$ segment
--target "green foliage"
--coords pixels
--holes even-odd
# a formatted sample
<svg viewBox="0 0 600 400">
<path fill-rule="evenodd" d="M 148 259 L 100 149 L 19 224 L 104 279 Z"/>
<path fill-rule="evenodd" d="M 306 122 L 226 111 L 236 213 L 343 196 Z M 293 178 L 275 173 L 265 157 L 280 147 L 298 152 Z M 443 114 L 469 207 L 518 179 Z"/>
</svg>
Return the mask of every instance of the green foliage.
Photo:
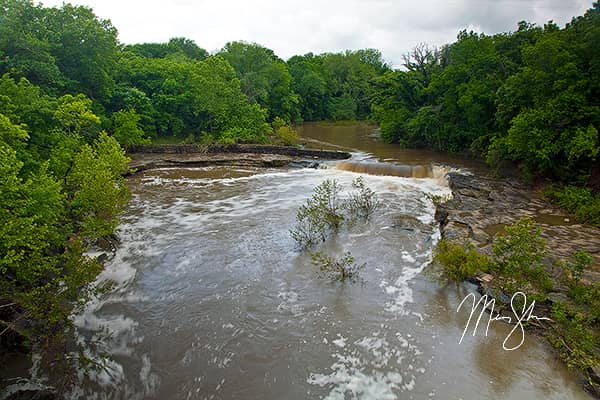
<svg viewBox="0 0 600 400">
<path fill-rule="evenodd" d="M 336 180 L 326 180 L 316 187 L 312 196 L 299 209 L 297 213 L 297 222 L 295 228 L 290 231 L 292 237 L 301 249 L 306 249 L 326 240 L 327 236 L 331 233 L 337 233 L 345 220 L 351 225 L 357 218 L 368 220 L 376 211 L 381 206 L 375 193 L 365 185 L 363 179 L 359 177 L 353 181 L 352 186 L 354 190 L 347 198 L 340 198 L 342 188 Z"/>
<path fill-rule="evenodd" d="M 343 53 L 330 53 L 319 55 L 309 53 L 303 56 L 294 56 L 287 62 L 289 71 L 293 78 L 292 86 L 299 98 L 300 115 L 304 121 L 327 120 L 366 119 L 371 112 L 371 98 L 375 91 L 372 80 L 390 70 L 382 59 L 381 53 L 373 49 L 355 51 L 347 51 Z"/>
<path fill-rule="evenodd" d="M 241 84 L 241 89 L 251 102 L 255 102 L 268 111 L 268 119 L 273 120 L 276 116 L 288 121 L 298 120 L 298 96 L 292 91 L 292 77 L 289 72 L 288 66 L 269 49 L 254 43 L 238 42 L 230 42 L 222 49 L 219 55 L 229 62 L 236 72 Z"/>
<path fill-rule="evenodd" d="M 591 189 L 569 185 L 558 189 L 551 189 L 546 193 L 552 200 L 565 209 L 576 216 L 579 221 L 600 227 L 600 194 L 593 193 Z"/>
<path fill-rule="evenodd" d="M 103 132 L 93 146 L 85 144 L 75 157 L 73 167 L 67 179 L 68 185 L 73 193 L 73 198 L 71 204 L 71 211 L 80 223 L 77 229 L 84 238 L 91 241 L 110 235 L 116 227 L 118 222 L 118 217 L 128 199 L 128 190 L 122 177 L 127 170 L 127 164 L 129 160 L 125 155 L 123 150 L 114 138 Z"/>
<path fill-rule="evenodd" d="M 295 129 L 290 125 L 286 121 L 279 117 L 275 117 L 271 125 L 273 129 L 274 141 L 277 144 L 282 144 L 288 146 L 295 145 L 299 143 L 300 139 L 299 135 Z"/>
<path fill-rule="evenodd" d="M 47 8 L 22 0 L 3 0 L 0 5 L 3 13 L 2 23 L 0 27 L 0 48 L 3 54 L 0 71 L 13 73 L 18 77 L 24 77 L 33 83 L 42 87 L 50 94 L 61 94 L 65 92 L 83 93 L 92 98 L 99 99 L 107 99 L 114 84 L 112 77 L 118 49 L 117 34 L 116 29 L 108 21 L 98 19 L 89 8 L 81 6 L 64 5 L 60 8 Z"/>
<path fill-rule="evenodd" d="M 349 215 L 352 219 L 356 217 L 365 220 L 369 220 L 372 216 L 382 205 L 374 191 L 368 187 L 366 185 L 362 177 L 358 177 L 352 181 L 352 187 L 354 191 L 350 193 L 348 197 L 344 202 L 344 207 L 348 212 Z"/>
<path fill-rule="evenodd" d="M 541 228 L 536 228 L 530 218 L 523 218 L 512 225 L 506 226 L 502 235 L 496 237 L 492 246 L 493 254 L 491 258 L 479 253 L 472 244 L 464 245 L 443 240 L 437 245 L 434 256 L 434 260 L 441 265 L 445 276 L 454 281 L 459 281 L 473 277 L 476 272 L 489 272 L 495 276 L 494 284 L 507 295 L 520 291 L 525 292 L 539 300 L 544 300 L 546 295 L 553 285 L 544 263 L 544 258 L 546 254 L 545 241 L 540 236 Z"/>
<path fill-rule="evenodd" d="M 599 343 L 593 328 L 599 322 L 589 318 L 586 314 L 579 311 L 560 302 L 556 302 L 553 306 L 551 314 L 556 323 L 552 335 L 548 338 L 552 344 L 559 352 L 560 357 L 566 362 L 569 367 L 576 368 L 584 372 L 589 373 L 590 368 L 599 366 L 599 360 L 596 350 Z"/>
<path fill-rule="evenodd" d="M 321 242 L 325 241 L 326 237 L 326 231 L 327 225 L 324 220 L 320 218 L 321 211 L 309 200 L 306 204 L 302 205 L 297 212 L 297 222 L 294 228 L 290 232 L 291 236 L 301 249 L 306 249 L 314 246 Z"/>
<path fill-rule="evenodd" d="M 68 317 L 76 305 L 88 298 L 90 291 L 89 286 L 101 269 L 100 263 L 83 255 L 96 239 L 112 234 L 116 225 L 118 216 L 127 198 L 127 191 L 121 175 L 126 171 L 127 159 L 118 143 L 100 131 L 101 120 L 94 111 L 94 102 L 82 94 L 66 94 L 58 98 L 46 95 L 37 87 L 24 78 L 16 81 L 6 74 L 0 79 L 0 195 L 0 297 L 10 304 L 13 320 L 0 321 L 3 333 L 20 335 L 28 339 L 29 344 L 43 345 L 57 345 L 69 324 Z"/>
<path fill-rule="evenodd" d="M 320 216 L 325 222 L 334 232 L 338 231 L 344 219 L 342 212 L 343 205 L 339 196 L 341 189 L 341 187 L 337 181 L 327 179 L 314 189 L 314 196 L 308 201 L 320 212 Z"/>
<path fill-rule="evenodd" d="M 307 199 L 306 203 L 300 207 L 297 213 L 297 225 L 291 232 L 292 237 L 301 248 L 308 248 L 320 242 L 324 241 L 328 233 L 338 231 L 344 219 L 342 212 L 342 202 L 339 196 L 341 187 L 337 181 L 327 179 L 315 188 L 311 198 Z"/>
<path fill-rule="evenodd" d="M 358 278 L 359 272 L 364 268 L 366 264 L 356 264 L 354 258 L 350 252 L 346 252 L 341 258 L 333 258 L 322 254 L 318 252 L 311 254 L 313 264 L 319 267 L 321 275 L 334 281 L 348 281 L 346 280 L 354 281 Z"/>
<path fill-rule="evenodd" d="M 585 270 L 593 265 L 593 260 L 592 256 L 588 253 L 584 251 L 579 251 L 574 253 L 571 261 L 566 263 L 566 268 L 570 273 L 572 282 L 576 287 L 579 283 Z"/>
<path fill-rule="evenodd" d="M 300 138 L 298 132 L 292 127 L 288 125 L 277 128 L 273 131 L 277 142 L 287 146 L 295 145 L 299 143 Z"/>
<path fill-rule="evenodd" d="M 571 259 L 562 265 L 563 272 L 562 279 L 567 288 L 568 300 L 553 303 L 552 317 L 555 321 L 549 340 L 558 351 L 562 359 L 571 367 L 577 368 L 589 375 L 591 368 L 600 366 L 600 355 L 598 351 L 599 342 L 598 329 L 600 325 L 600 283 L 591 284 L 585 283 L 581 279 L 584 272 L 593 265 L 593 258 L 587 252 L 579 251 L 572 255 Z M 593 386 L 591 379 L 589 383 Z"/>
<path fill-rule="evenodd" d="M 141 57 L 148 58 L 167 58 L 167 57 L 175 59 L 182 58 L 186 58 L 194 60 L 202 60 L 208 58 L 209 55 L 207 51 L 201 48 L 192 40 L 182 37 L 177 38 L 172 38 L 166 43 L 146 43 L 130 45 L 125 46 L 125 50 L 129 51 Z"/>
<path fill-rule="evenodd" d="M 329 100 L 328 105 L 328 114 L 332 120 L 351 120 L 356 119 L 356 113 L 357 105 L 355 101 L 350 94 L 346 93 L 339 97 L 334 97 Z"/>
<path fill-rule="evenodd" d="M 113 114 L 113 137 L 122 145 L 126 147 L 135 144 L 142 144 L 149 143 L 149 139 L 145 138 L 145 132 L 140 128 L 139 123 L 141 118 L 134 109 L 128 109 L 119 111 Z"/>
<path fill-rule="evenodd" d="M 58 106 L 54 114 L 54 118 L 60 125 L 62 129 L 69 133 L 76 133 L 89 138 L 95 138 L 100 129 L 100 118 L 94 114 L 91 109 L 92 105 L 92 101 L 83 95 L 73 96 L 68 94 L 58 99 Z"/>
<path fill-rule="evenodd" d="M 501 287 L 507 293 L 514 293 L 518 291 L 523 291 L 543 299 L 545 295 L 553 286 L 543 260 L 545 255 L 545 240 L 540 236 L 541 228 L 535 227 L 532 218 L 524 218 L 504 228 L 504 234 L 496 237 L 493 246 L 493 253 L 494 257 L 492 271 L 501 278 Z"/>
<path fill-rule="evenodd" d="M 83 256 L 84 247 L 77 245 L 77 238 L 73 236 L 67 221 L 66 196 L 60 183 L 49 174 L 45 164 L 25 180 L 20 177 L 22 163 L 16 159 L 16 152 L 4 143 L 0 143 L 0 168 L 2 178 L 0 182 L 0 254 L 0 292 L 3 298 L 13 303 L 24 320 L 14 322 L 0 321 L 9 331 L 16 332 L 39 344 L 49 344 L 62 334 L 74 302 L 86 297 L 85 286 L 99 273 L 99 263 Z"/>
<path fill-rule="evenodd" d="M 445 277 L 452 281 L 459 282 L 474 277 L 477 272 L 488 272 L 491 268 L 491 260 L 486 256 L 478 252 L 472 244 L 466 245 L 450 242 L 443 238 L 435 248 L 433 261 L 441 266 Z"/>
<path fill-rule="evenodd" d="M 526 23 L 519 24 L 517 31 L 490 36 L 466 31 L 460 32 L 456 41 L 437 50 L 421 45 L 405 56 L 405 70 L 389 72 L 376 78 L 371 105 L 374 119 L 380 123 L 382 139 L 413 147 L 426 147 L 455 152 L 474 151 L 496 166 L 508 159 L 519 165 L 525 176 L 532 179 L 540 176 L 565 181 L 585 181 L 598 157 L 599 145 L 600 108 L 596 100 L 599 94 L 600 56 L 596 39 L 600 33 L 600 17 L 596 6 L 561 29 L 553 23 L 542 28 Z"/>
<path fill-rule="evenodd" d="M 141 128 L 146 132 L 151 132 L 163 137 L 176 136 L 185 137 L 191 134 L 200 138 L 208 136 L 217 141 L 265 142 L 270 128 L 266 122 L 266 111 L 257 104 L 249 104 L 247 97 L 241 92 L 240 82 L 233 69 L 226 60 L 218 56 L 210 57 L 201 61 L 182 60 L 178 61 L 166 58 L 146 59 L 127 53 L 121 62 L 124 73 L 122 86 L 129 88 L 123 93 L 138 93 L 136 102 L 140 102 L 143 107 L 135 109 L 140 113 Z M 124 98 L 120 103 L 128 107 Z"/>
</svg>

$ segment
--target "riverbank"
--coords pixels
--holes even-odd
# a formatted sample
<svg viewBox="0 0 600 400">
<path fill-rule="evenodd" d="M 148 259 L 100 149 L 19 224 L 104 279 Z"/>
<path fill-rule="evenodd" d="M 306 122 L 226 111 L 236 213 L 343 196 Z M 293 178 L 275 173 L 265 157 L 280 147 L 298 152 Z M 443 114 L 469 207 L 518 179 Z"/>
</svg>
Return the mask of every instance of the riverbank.
<svg viewBox="0 0 600 400">
<path fill-rule="evenodd" d="M 576 222 L 574 217 L 552 204 L 540 194 L 517 181 L 491 178 L 483 175 L 468 175 L 457 173 L 448 173 L 448 182 L 453 195 L 449 201 L 437 204 L 436 219 L 439 223 L 442 237 L 448 242 L 469 246 L 493 259 L 492 245 L 497 234 L 503 234 L 504 228 L 523 218 L 531 218 L 541 229 L 540 237 L 546 241 L 544 260 L 553 288 L 548 292 L 545 300 L 536 305 L 536 314 L 552 319 L 549 323 L 528 325 L 530 329 L 553 344 L 562 359 L 572 366 L 577 366 L 586 377 L 585 387 L 599 398 L 600 370 L 597 365 L 598 352 L 593 343 L 586 348 L 586 352 L 581 352 L 578 346 L 588 342 L 595 343 L 598 332 L 595 314 L 597 285 L 600 281 L 600 228 Z M 480 293 L 510 299 L 511 293 L 502 293 L 502 277 L 487 269 L 465 278 L 477 284 Z M 591 262 L 578 278 L 566 265 L 572 261 L 572 254 L 585 250 L 591 257 Z"/>
<path fill-rule="evenodd" d="M 291 166 L 306 167 L 316 167 L 319 160 L 341 160 L 350 158 L 351 154 L 347 152 L 305 149 L 288 146 L 254 145 L 214 145 L 206 146 L 185 144 L 175 145 L 166 145 L 145 145 L 131 146 L 128 150 L 128 154 L 131 158 L 130 167 L 135 173 L 154 168 L 175 167 L 231 166 L 274 168 Z"/>
<path fill-rule="evenodd" d="M 594 258 L 593 268 L 584 273 L 584 278 L 592 282 L 600 281 L 600 228 L 579 223 L 572 216 L 542 197 L 540 193 L 532 190 L 525 185 L 515 180 L 507 180 L 491 178 L 479 175 L 467 175 L 451 172 L 448 176 L 448 182 L 453 194 L 453 198 L 437 207 L 437 216 L 443 237 L 456 241 L 473 243 L 483 253 L 490 254 L 493 236 L 502 231 L 504 227 L 512 224 L 521 218 L 530 217 L 542 228 L 542 236 L 547 242 L 548 257 L 556 260 L 567 260 L 574 252 L 582 250 L 591 254 Z"/>
</svg>

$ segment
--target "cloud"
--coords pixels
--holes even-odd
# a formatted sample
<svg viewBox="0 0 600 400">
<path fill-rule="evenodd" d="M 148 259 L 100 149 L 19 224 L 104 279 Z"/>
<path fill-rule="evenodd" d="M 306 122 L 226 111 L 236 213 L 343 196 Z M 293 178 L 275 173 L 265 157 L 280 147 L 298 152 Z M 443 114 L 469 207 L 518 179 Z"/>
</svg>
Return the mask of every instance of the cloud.
<svg viewBox="0 0 600 400">
<path fill-rule="evenodd" d="M 401 56 L 419 43 L 424 42 L 437 46 L 453 41 L 460 30 L 467 28 L 491 34 L 516 29 L 517 22 L 524 20 L 541 24 L 553 20 L 562 25 L 591 7 L 593 0 L 346 0 L 257 0 L 253 1 L 225 0 L 173 0 L 168 2 L 159 0 L 74 0 L 73 3 L 91 6 L 99 17 L 109 19 L 119 31 L 121 41 L 125 43 L 154 42 L 167 41 L 170 37 L 183 36 L 195 40 L 198 45 L 212 51 L 219 49 L 228 41 L 243 40 L 259 43 L 272 49 L 284 59 L 296 54 L 330 52 L 369 47 L 380 49 L 385 58 L 397 66 L 401 64 Z M 60 6 L 63 0 L 47 0 L 43 3 L 48 6 Z"/>
</svg>

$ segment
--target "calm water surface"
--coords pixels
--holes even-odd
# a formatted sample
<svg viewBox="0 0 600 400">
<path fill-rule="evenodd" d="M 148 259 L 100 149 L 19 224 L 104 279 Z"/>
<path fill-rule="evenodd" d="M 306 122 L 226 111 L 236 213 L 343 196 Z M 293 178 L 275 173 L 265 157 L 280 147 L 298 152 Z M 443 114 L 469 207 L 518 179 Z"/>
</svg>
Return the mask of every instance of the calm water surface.
<svg viewBox="0 0 600 400">
<path fill-rule="evenodd" d="M 427 178 L 375 175 L 336 168 L 335 162 L 322 169 L 254 170 L 219 168 L 150 170 L 128 180 L 134 197 L 119 229 L 123 244 L 100 278 L 114 281 L 114 290 L 90 303 L 84 312 L 74 317 L 80 340 L 103 339 L 87 352 L 105 366 L 105 370 L 83 377 L 72 398 L 185 399 L 583 399 L 589 398 L 544 343 L 528 335 L 522 348 L 511 352 L 502 350 L 502 342 L 511 328 L 496 322 L 486 338 L 483 329 L 458 344 L 468 314 L 455 312 L 458 303 L 474 288 L 464 285 L 441 286 L 424 271 L 439 235 L 429 194 L 448 195 L 440 163 L 469 171 L 481 166 L 431 152 L 405 150 L 376 141 L 373 126 L 347 125 L 304 125 L 300 131 L 313 147 L 340 146 L 354 150 L 353 162 L 383 162 L 428 168 Z M 349 250 L 363 267 L 361 283 L 337 283 L 319 278 L 308 254 L 297 251 L 288 231 L 294 225 L 296 210 L 323 179 L 335 178 L 347 189 L 356 176 L 363 176 L 368 186 L 377 192 L 384 205 L 371 222 L 354 226 L 317 249 L 337 256 Z"/>
</svg>

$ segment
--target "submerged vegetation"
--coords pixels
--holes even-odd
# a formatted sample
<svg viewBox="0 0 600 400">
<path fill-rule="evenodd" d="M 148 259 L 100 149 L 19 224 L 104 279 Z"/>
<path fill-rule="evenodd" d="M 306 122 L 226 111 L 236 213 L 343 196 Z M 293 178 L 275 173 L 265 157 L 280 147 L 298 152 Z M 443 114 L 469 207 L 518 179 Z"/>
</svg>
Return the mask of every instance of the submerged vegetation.
<svg viewBox="0 0 600 400">
<path fill-rule="evenodd" d="M 353 216 L 353 219 L 369 220 L 372 216 L 381 206 L 381 204 L 374 191 L 367 187 L 362 177 L 357 177 L 352 183 L 352 188 L 355 190 L 351 192 L 344 203 L 344 207 L 350 216 Z"/>
<path fill-rule="evenodd" d="M 345 198 L 340 198 L 341 186 L 336 180 L 326 180 L 316 187 L 313 194 L 299 209 L 297 213 L 297 222 L 295 228 L 289 232 L 301 250 L 307 250 L 325 241 L 329 235 L 338 233 L 344 222 L 350 225 L 357 221 L 368 221 L 380 206 L 376 193 L 367 187 L 362 177 L 358 177 L 352 181 L 353 191 Z M 360 265 L 355 263 L 354 258 L 349 251 L 339 258 L 333 258 L 319 252 L 311 253 L 313 263 L 319 267 L 322 276 L 338 281 L 350 280 L 354 281 L 365 264 Z"/>
<path fill-rule="evenodd" d="M 355 281 L 358 277 L 360 270 L 364 268 L 366 264 L 357 264 L 354 258 L 350 252 L 346 252 L 341 258 L 334 258 L 327 256 L 325 256 L 318 252 L 311 254 L 313 263 L 318 266 L 322 276 L 330 279 L 334 281 Z"/>
<path fill-rule="evenodd" d="M 326 180 L 316 187 L 312 196 L 299 208 L 296 219 L 296 227 L 289 232 L 300 249 L 307 249 L 325 241 L 328 235 L 337 233 L 341 227 L 344 221 L 351 224 L 358 219 L 368 221 L 380 206 L 376 193 L 366 186 L 362 177 L 358 177 L 353 181 L 352 186 L 355 190 L 346 198 L 341 199 L 340 194 L 342 187 L 336 180 Z"/>
</svg>

